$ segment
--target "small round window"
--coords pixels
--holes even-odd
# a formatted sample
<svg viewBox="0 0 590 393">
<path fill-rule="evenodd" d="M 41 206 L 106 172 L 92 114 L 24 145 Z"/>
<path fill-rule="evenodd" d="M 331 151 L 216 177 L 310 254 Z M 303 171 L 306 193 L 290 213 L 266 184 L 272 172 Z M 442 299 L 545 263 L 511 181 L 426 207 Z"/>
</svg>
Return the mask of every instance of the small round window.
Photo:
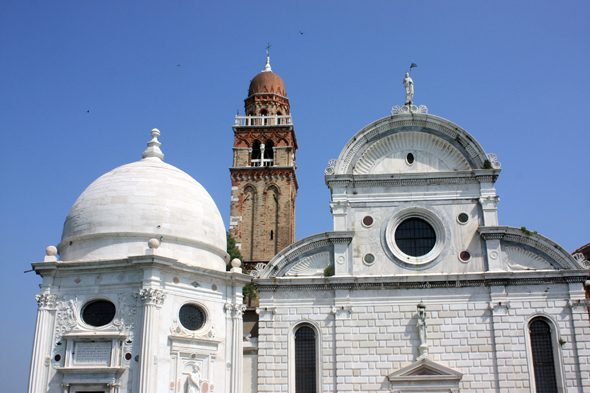
<svg viewBox="0 0 590 393">
<path fill-rule="evenodd" d="M 375 256 L 373 254 L 369 253 L 364 256 L 364 262 L 369 265 L 373 264 L 375 260 Z"/>
<path fill-rule="evenodd" d="M 204 310 L 200 307 L 192 304 L 187 304 L 182 306 L 179 312 L 179 319 L 182 326 L 189 330 L 194 331 L 198 330 L 204 325 L 205 321 L 205 314 Z"/>
<path fill-rule="evenodd" d="M 462 224 L 464 224 L 468 222 L 469 220 L 469 215 L 465 213 L 460 213 L 457 218 L 458 222 Z"/>
<path fill-rule="evenodd" d="M 462 251 L 459 256 L 460 260 L 464 262 L 466 262 L 470 260 L 471 258 L 471 254 L 467 251 Z"/>
<path fill-rule="evenodd" d="M 406 157 L 406 162 L 407 160 L 408 165 L 412 165 L 414 163 L 415 159 L 414 155 L 412 154 L 414 153 L 408 153 Z"/>
<path fill-rule="evenodd" d="M 424 220 L 419 218 L 414 217 L 405 220 L 399 225 L 395 231 L 395 241 L 400 250 L 407 255 L 414 257 L 420 257 L 426 255 L 434 248 L 436 241 L 436 234 L 432 226 Z"/>
<path fill-rule="evenodd" d="M 84 307 L 81 314 L 83 321 L 87 324 L 91 326 L 98 327 L 106 325 L 110 323 L 114 318 L 116 313 L 116 309 L 115 305 L 111 302 L 106 300 L 97 300 L 89 303 Z"/>
<path fill-rule="evenodd" d="M 362 219 L 362 223 L 365 227 L 369 227 L 373 225 L 374 221 L 373 217 L 369 216 L 366 216 Z"/>
</svg>

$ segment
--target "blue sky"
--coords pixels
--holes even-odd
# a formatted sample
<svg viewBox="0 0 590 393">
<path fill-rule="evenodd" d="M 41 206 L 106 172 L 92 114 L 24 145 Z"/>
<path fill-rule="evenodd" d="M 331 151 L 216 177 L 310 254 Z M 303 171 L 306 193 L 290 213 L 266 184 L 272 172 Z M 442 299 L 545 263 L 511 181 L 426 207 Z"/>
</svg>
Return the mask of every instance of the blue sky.
<svg viewBox="0 0 590 393">
<path fill-rule="evenodd" d="M 36 311 L 35 294 L 41 279 L 33 273 L 22 274 L 33 262 L 42 260 L 47 246 L 59 244 L 64 220 L 76 198 L 96 178 L 115 167 L 140 159 L 152 128 L 159 128 L 166 161 L 190 174 L 210 192 L 228 224 L 233 135 L 231 127 L 237 109 L 241 115 L 250 80 L 264 68 L 266 42 L 271 42 L 271 67 L 285 82 L 299 145 L 297 174 L 300 187 L 297 202 L 297 239 L 332 228 L 328 192 L 322 175 L 329 159 L 336 158 L 348 140 L 364 126 L 389 114 L 392 106 L 404 104 L 403 75 L 414 61 L 415 103 L 427 105 L 430 113 L 452 120 L 472 134 L 488 152 L 496 153 L 503 169 L 497 184 L 500 225 L 525 226 L 550 238 L 571 252 L 590 241 L 588 194 L 590 99 L 590 3 L 586 1 L 477 1 L 262 2 L 128 1 L 1 1 L 0 6 L 0 131 L 4 171 L 0 173 L 1 223 L 3 244 L 0 283 L 2 297 L 0 383 L 3 391 L 22 392 L 26 390 Z"/>
</svg>

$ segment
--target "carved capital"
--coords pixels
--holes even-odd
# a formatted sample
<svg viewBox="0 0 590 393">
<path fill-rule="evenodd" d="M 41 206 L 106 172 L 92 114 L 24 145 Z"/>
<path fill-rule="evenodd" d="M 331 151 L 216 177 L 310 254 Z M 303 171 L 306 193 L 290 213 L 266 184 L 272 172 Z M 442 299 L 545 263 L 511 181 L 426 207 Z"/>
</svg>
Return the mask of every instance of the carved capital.
<svg viewBox="0 0 590 393">
<path fill-rule="evenodd" d="M 38 304 L 39 309 L 42 309 L 55 308 L 56 304 L 57 297 L 55 295 L 47 294 L 36 294 L 35 298 Z"/>
<path fill-rule="evenodd" d="M 160 307 L 163 303 L 166 297 L 166 295 L 163 290 L 156 288 L 144 288 L 138 292 L 133 295 L 136 299 L 140 299 L 145 305 L 154 305 Z"/>
<path fill-rule="evenodd" d="M 235 312 L 234 317 L 237 318 L 242 318 L 243 312 L 246 310 L 247 306 L 243 304 L 239 304 L 234 306 L 234 310 Z"/>
</svg>

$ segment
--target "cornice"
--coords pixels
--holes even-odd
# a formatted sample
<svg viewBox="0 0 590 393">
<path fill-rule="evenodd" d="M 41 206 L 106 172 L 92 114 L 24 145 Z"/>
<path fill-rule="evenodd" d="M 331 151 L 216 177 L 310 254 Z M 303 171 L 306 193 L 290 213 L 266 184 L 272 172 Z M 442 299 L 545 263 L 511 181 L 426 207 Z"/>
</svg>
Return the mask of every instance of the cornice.
<svg viewBox="0 0 590 393">
<path fill-rule="evenodd" d="M 328 187 L 332 188 L 344 188 L 349 186 L 358 187 L 376 187 L 391 186 L 395 187 L 406 186 L 420 186 L 437 185 L 460 184 L 475 184 L 491 182 L 494 183 L 497 179 L 501 170 L 499 169 L 490 169 L 488 170 L 460 171 L 448 172 L 434 172 L 415 174 L 381 174 L 377 175 L 369 174 L 343 174 L 325 175 L 325 182 Z"/>
<path fill-rule="evenodd" d="M 294 180 L 295 188 L 298 189 L 298 184 L 295 167 L 291 166 L 280 166 L 264 167 L 260 167 L 231 167 L 229 168 L 232 180 L 250 181 L 251 180 L 255 181 L 264 180 L 269 178 L 274 179 L 279 179 L 282 177 Z"/>
<path fill-rule="evenodd" d="M 267 278 L 253 279 L 258 291 L 294 291 L 311 290 L 322 291 L 345 290 L 421 289 L 459 288 L 476 287 L 538 285 L 584 283 L 589 273 L 584 270 L 570 270 L 566 271 L 546 272 L 536 274 L 528 272 L 524 273 L 503 272 L 499 273 L 491 272 L 477 274 L 438 276 L 393 276 L 387 277 L 363 276 L 303 278 Z"/>
</svg>

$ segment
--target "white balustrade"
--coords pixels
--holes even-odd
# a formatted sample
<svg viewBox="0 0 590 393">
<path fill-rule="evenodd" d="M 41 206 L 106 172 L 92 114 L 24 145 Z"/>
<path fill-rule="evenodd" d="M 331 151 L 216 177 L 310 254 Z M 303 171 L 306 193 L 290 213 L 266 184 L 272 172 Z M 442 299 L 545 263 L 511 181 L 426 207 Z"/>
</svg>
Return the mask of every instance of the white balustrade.
<svg viewBox="0 0 590 393">
<path fill-rule="evenodd" d="M 273 116 L 235 116 L 235 126 L 264 126 L 287 125 L 292 125 L 292 119 L 290 115 L 277 115 Z"/>
</svg>

